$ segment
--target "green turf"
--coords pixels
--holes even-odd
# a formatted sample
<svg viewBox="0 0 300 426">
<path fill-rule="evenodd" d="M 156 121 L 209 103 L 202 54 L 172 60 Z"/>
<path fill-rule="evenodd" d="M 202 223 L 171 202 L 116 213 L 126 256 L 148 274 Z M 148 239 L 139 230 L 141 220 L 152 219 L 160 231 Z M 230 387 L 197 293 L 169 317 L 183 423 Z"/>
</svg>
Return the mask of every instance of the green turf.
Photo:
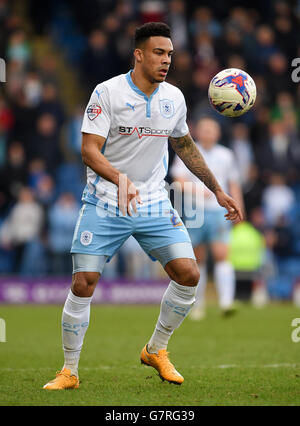
<svg viewBox="0 0 300 426">
<path fill-rule="evenodd" d="M 209 307 L 206 320 L 196 323 L 188 318 L 174 334 L 169 345 L 172 361 L 186 379 L 181 387 L 161 381 L 154 369 L 140 365 L 139 352 L 152 333 L 159 310 L 159 306 L 93 306 L 91 315 L 91 323 L 86 336 L 80 364 L 80 376 L 81 384 L 79 390 L 59 391 L 44 391 L 41 386 L 54 377 L 55 371 L 61 368 L 63 363 L 60 328 L 61 306 L 0 306 L 0 317 L 5 318 L 7 330 L 7 343 L 0 343 L 0 405 L 170 405 L 300 405 L 300 344 L 291 341 L 292 319 L 300 316 L 300 311 L 290 305 L 271 305 L 261 310 L 246 305 L 241 307 L 236 316 L 223 319 L 215 306 Z"/>
</svg>

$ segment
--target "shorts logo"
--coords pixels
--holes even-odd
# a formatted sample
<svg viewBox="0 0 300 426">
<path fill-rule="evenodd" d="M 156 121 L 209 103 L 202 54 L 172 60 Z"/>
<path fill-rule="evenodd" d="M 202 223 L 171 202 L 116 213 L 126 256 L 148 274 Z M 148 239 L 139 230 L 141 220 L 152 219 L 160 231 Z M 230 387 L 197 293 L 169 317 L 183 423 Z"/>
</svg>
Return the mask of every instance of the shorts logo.
<svg viewBox="0 0 300 426">
<path fill-rule="evenodd" d="M 93 233 L 92 233 L 89 231 L 84 231 L 81 233 L 80 240 L 81 244 L 85 246 L 91 244 L 93 237 Z"/>
<path fill-rule="evenodd" d="M 170 211 L 171 219 L 170 217 L 171 222 L 174 227 L 181 226 L 184 224 L 182 222 L 173 209 L 171 209 Z"/>
<path fill-rule="evenodd" d="M 91 120 L 93 120 L 98 117 L 99 113 L 100 115 L 102 111 L 102 109 L 99 105 L 95 104 L 92 104 L 88 106 L 87 111 L 88 118 Z"/>
<path fill-rule="evenodd" d="M 163 100 L 160 100 L 160 109 L 161 115 L 165 118 L 169 118 L 173 117 L 174 113 L 174 105 L 172 100 L 165 99 L 161 99 Z"/>
</svg>

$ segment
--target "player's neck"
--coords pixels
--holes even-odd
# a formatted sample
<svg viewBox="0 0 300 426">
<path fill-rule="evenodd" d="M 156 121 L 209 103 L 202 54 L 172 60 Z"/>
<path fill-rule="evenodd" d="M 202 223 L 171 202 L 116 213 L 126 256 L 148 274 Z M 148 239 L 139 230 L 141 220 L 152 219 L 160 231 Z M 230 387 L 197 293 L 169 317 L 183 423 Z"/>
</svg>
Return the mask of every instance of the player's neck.
<svg viewBox="0 0 300 426">
<path fill-rule="evenodd" d="M 153 83 L 151 82 L 147 79 L 145 77 L 140 71 L 135 68 L 134 69 L 131 73 L 131 77 L 132 81 L 135 85 L 139 89 L 147 96 L 150 97 L 154 91 L 155 91 L 159 84 L 160 83 Z"/>
</svg>

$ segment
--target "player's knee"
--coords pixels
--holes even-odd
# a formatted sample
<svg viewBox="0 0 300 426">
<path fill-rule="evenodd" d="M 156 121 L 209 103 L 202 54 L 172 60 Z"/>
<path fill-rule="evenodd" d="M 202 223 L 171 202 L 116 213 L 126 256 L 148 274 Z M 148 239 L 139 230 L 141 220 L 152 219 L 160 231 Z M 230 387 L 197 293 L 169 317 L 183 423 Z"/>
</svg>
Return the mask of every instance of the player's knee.
<svg viewBox="0 0 300 426">
<path fill-rule="evenodd" d="M 227 244 L 219 243 L 220 244 L 216 244 L 212 247 L 212 251 L 214 262 L 222 262 L 227 260 L 228 258 L 229 251 L 229 247 Z"/>
<path fill-rule="evenodd" d="M 73 275 L 72 285 L 72 288 L 71 288 L 74 295 L 80 297 L 91 297 L 97 284 L 99 278 L 99 274 L 98 273 L 88 272 L 79 272 Z"/>
<path fill-rule="evenodd" d="M 227 261 L 228 259 L 228 255 L 227 251 L 221 251 L 217 253 L 214 256 L 214 262 L 220 262 Z"/>
<path fill-rule="evenodd" d="M 199 283 L 200 275 L 199 270 L 196 264 L 193 268 L 189 268 L 184 270 L 178 275 L 177 282 L 178 283 L 185 286 L 195 286 Z"/>
</svg>

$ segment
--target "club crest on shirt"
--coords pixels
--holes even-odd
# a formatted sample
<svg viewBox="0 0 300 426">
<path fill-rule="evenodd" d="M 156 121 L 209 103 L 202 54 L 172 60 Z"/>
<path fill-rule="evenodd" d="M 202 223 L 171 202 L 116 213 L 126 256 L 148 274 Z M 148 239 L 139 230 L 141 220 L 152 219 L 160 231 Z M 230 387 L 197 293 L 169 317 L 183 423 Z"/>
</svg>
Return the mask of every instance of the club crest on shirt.
<svg viewBox="0 0 300 426">
<path fill-rule="evenodd" d="M 102 110 L 101 106 L 97 104 L 92 104 L 88 106 L 87 111 L 88 118 L 91 120 L 94 120 L 100 113 L 101 115 Z"/>
<path fill-rule="evenodd" d="M 170 118 L 173 117 L 174 113 L 174 105 L 172 100 L 164 99 L 163 99 L 159 101 L 160 103 L 160 112 L 162 116 L 166 118 Z"/>
<path fill-rule="evenodd" d="M 81 233 L 80 240 L 81 244 L 85 246 L 91 244 L 93 237 L 93 233 L 89 231 L 84 231 Z"/>
</svg>

